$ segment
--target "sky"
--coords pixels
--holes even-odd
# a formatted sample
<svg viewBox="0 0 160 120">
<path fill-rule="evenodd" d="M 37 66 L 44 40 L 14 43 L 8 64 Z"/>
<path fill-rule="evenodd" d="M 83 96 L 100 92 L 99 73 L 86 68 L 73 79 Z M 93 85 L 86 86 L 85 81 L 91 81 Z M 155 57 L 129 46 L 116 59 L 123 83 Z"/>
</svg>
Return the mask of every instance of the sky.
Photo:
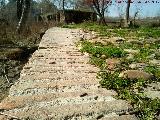
<svg viewBox="0 0 160 120">
<path fill-rule="evenodd" d="M 139 11 L 138 17 L 144 18 L 147 17 L 152 17 L 157 16 L 159 15 L 160 17 L 160 0 L 131 0 L 134 2 L 132 3 L 131 4 L 130 11 L 130 15 L 133 16 L 134 16 L 135 13 L 138 9 Z M 124 2 L 119 3 L 117 2 L 113 2 L 115 3 L 111 5 L 108 10 L 110 11 L 105 15 L 113 17 L 117 17 L 121 14 L 119 13 L 123 13 L 124 15 L 126 8 L 126 3 Z M 140 3 L 137 2 L 140 1 L 144 1 Z M 124 0 L 120 0 L 118 1 L 122 1 Z M 146 2 L 148 3 L 145 3 Z"/>
<path fill-rule="evenodd" d="M 149 17 L 160 16 L 160 0 L 130 0 L 134 3 L 131 3 L 130 12 L 130 16 L 134 16 L 135 13 L 138 9 L 139 11 L 139 13 L 137 17 L 142 18 Z M 109 5 L 108 13 L 107 11 L 106 16 L 115 17 L 119 17 L 120 13 L 124 13 L 121 15 L 124 17 L 126 9 L 126 1 L 128 0 L 111 0 L 114 1 L 110 7 Z M 118 3 L 118 1 L 121 1 L 121 3 Z M 141 3 L 138 3 L 138 1 L 141 1 Z M 36 1 L 38 0 L 34 0 Z M 50 0 L 52 1 L 54 0 Z M 146 2 L 148 3 L 145 3 Z"/>
<path fill-rule="evenodd" d="M 135 13 L 138 9 L 139 13 L 137 16 L 137 17 L 142 18 L 149 17 L 160 16 L 160 0 L 130 0 L 134 3 L 131 3 L 130 12 L 130 16 L 134 16 Z M 124 14 L 122 14 L 123 18 L 125 16 L 126 6 L 127 5 L 126 2 L 128 0 L 110 0 L 113 1 L 111 6 L 109 7 L 108 12 L 104 15 L 114 17 L 119 17 L 119 14 L 122 13 Z M 137 2 L 141 1 L 141 3 L 139 3 Z M 122 1 L 121 2 L 121 3 L 118 2 Z M 52 1 L 54 1 L 52 0 L 50 0 Z M 55 2 L 56 0 L 54 0 Z M 58 0 L 56 1 L 60 1 Z"/>
</svg>

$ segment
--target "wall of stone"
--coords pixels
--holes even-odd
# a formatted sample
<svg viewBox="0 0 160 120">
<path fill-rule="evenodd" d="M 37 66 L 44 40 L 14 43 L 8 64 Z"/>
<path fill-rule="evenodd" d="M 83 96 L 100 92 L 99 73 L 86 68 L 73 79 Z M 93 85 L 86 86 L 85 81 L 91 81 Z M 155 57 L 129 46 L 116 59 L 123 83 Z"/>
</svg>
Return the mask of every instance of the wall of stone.
<svg viewBox="0 0 160 120">
<path fill-rule="evenodd" d="M 71 23 L 77 23 L 75 24 L 80 23 L 86 21 L 96 21 L 97 20 L 97 16 L 96 13 L 92 12 L 85 11 L 73 10 L 65 10 L 64 12 L 60 11 L 60 15 L 61 13 L 60 18 L 60 22 Z"/>
<path fill-rule="evenodd" d="M 97 17 L 96 13 L 92 12 L 85 11 L 73 10 L 65 10 L 64 12 L 62 11 L 57 12 L 56 14 L 50 13 L 45 14 L 37 16 L 37 18 L 38 16 L 37 21 L 45 21 L 43 22 L 54 21 L 64 23 L 77 23 L 75 24 L 80 23 L 86 21 L 97 21 Z"/>
</svg>

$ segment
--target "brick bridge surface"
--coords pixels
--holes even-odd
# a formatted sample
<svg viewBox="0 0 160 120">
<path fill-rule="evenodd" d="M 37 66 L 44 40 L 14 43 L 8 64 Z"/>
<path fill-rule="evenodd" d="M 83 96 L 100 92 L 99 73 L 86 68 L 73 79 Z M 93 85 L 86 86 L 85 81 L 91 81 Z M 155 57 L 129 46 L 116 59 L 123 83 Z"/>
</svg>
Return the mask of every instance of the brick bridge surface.
<svg viewBox="0 0 160 120">
<path fill-rule="evenodd" d="M 95 78 L 99 69 L 92 65 L 88 64 L 89 58 L 87 55 L 82 54 L 76 47 L 75 42 L 77 42 L 83 34 L 80 30 L 76 30 L 64 28 L 56 28 L 56 27 L 48 30 L 43 37 L 40 43 L 38 50 L 34 52 L 30 59 L 21 72 L 20 77 L 17 83 L 11 87 L 9 92 L 9 96 L 3 100 L 0 104 L 0 120 L 65 120 L 126 120 L 136 120 L 135 115 L 129 115 L 125 114 L 131 107 L 126 101 L 122 100 L 118 100 L 113 97 L 116 93 L 113 91 L 104 89 L 100 87 L 99 83 L 99 79 Z"/>
</svg>

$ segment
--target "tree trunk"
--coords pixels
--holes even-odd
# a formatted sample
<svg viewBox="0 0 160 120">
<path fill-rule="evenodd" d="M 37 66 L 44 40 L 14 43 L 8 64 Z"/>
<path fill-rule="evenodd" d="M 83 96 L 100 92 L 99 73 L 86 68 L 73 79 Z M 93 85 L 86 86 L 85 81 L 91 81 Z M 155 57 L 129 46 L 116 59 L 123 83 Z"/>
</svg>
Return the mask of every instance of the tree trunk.
<svg viewBox="0 0 160 120">
<path fill-rule="evenodd" d="M 104 15 L 105 9 L 104 9 L 104 3 L 103 2 L 102 9 L 100 9 L 99 1 L 98 0 L 93 0 L 93 4 L 95 8 L 95 10 L 100 19 L 99 21 L 99 24 L 104 24 L 104 25 L 108 25 L 106 23 Z M 103 1 L 104 2 L 104 1 Z"/>
<path fill-rule="evenodd" d="M 106 18 L 102 15 L 99 15 L 100 18 L 99 23 L 100 24 L 107 25 L 105 19 Z"/>
<path fill-rule="evenodd" d="M 65 0 L 62 0 L 62 9 L 64 13 L 65 10 Z"/>
<path fill-rule="evenodd" d="M 131 0 L 128 0 L 127 3 L 126 14 L 125 27 L 129 27 L 129 16 L 130 6 Z"/>
<path fill-rule="evenodd" d="M 18 23 L 17 28 L 16 32 L 17 30 L 18 34 L 19 32 L 20 34 L 23 29 L 26 23 L 30 9 L 30 2 L 32 1 L 28 0 L 24 0 L 22 7 L 22 11 L 21 16 Z"/>
<path fill-rule="evenodd" d="M 136 23 L 136 18 L 139 12 L 138 10 L 137 10 L 134 15 L 134 24 L 133 24 L 135 27 Z"/>
<path fill-rule="evenodd" d="M 62 13 L 64 17 L 64 19 L 63 22 L 66 23 L 66 19 L 65 18 L 66 18 L 65 11 L 65 0 L 62 0 Z"/>
<path fill-rule="evenodd" d="M 101 11 L 102 19 L 102 24 L 107 25 L 105 18 L 105 10 L 104 7 Z M 104 5 L 103 4 L 103 6 L 104 6 Z"/>
<path fill-rule="evenodd" d="M 25 0 L 17 0 L 17 14 L 18 22 L 21 18 L 22 12 L 24 1 Z"/>
</svg>

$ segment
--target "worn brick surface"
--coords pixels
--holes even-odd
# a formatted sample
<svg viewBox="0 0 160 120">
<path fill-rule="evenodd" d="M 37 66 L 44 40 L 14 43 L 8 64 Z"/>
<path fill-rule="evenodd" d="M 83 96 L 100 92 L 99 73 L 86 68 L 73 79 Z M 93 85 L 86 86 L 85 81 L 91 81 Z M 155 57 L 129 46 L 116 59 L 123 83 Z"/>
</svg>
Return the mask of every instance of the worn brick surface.
<svg viewBox="0 0 160 120">
<path fill-rule="evenodd" d="M 73 30 L 62 28 L 50 28 L 43 37 L 38 49 L 32 56 L 24 67 L 21 73 L 19 80 L 16 84 L 12 86 L 9 92 L 9 96 L 0 103 L 0 110 L 2 110 L 1 114 L 0 119 L 13 119 L 20 118 L 18 119 L 53 120 L 94 120 L 98 119 L 111 120 L 120 120 L 118 119 L 128 120 L 137 119 L 131 115 L 126 115 L 120 116 L 120 113 L 127 111 L 132 107 L 125 101 L 121 100 L 117 100 L 113 97 L 116 93 L 113 91 L 100 88 L 99 81 L 96 77 L 96 73 L 100 70 L 94 66 L 88 64 L 89 56 L 82 54 L 76 47 L 74 43 L 81 39 L 81 37 L 85 35 L 82 31 L 78 30 Z"/>
</svg>

